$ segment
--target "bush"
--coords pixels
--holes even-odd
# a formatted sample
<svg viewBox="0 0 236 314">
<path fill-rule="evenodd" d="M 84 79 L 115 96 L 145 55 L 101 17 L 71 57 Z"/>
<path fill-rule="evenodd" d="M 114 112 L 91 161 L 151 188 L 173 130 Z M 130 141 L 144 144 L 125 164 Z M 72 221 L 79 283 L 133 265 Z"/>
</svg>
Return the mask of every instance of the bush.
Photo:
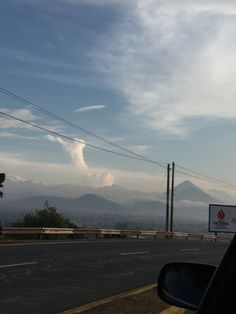
<svg viewBox="0 0 236 314">
<path fill-rule="evenodd" d="M 77 228 L 77 225 L 72 222 L 57 211 L 57 208 L 53 206 L 49 206 L 47 201 L 46 200 L 45 205 L 42 209 L 38 209 L 33 213 L 29 213 L 25 214 L 22 218 L 18 219 L 15 223 L 12 224 L 13 227 L 41 227 L 62 228 Z"/>
</svg>

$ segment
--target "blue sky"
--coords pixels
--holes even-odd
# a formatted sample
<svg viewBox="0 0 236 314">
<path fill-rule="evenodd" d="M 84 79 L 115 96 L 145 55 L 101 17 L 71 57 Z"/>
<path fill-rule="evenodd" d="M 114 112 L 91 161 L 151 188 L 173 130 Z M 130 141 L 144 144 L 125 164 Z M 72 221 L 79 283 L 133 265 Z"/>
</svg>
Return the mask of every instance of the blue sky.
<svg viewBox="0 0 236 314">
<path fill-rule="evenodd" d="M 235 182 L 234 166 L 236 157 L 235 141 L 236 133 L 236 94 L 235 90 L 236 76 L 236 6 L 233 1 L 186 1 L 132 0 L 128 1 L 110 0 L 17 0 L 2 1 L 0 15 L 0 86 L 9 90 L 44 107 L 48 110 L 97 134 L 157 161 L 166 162 L 175 161 L 179 164 L 231 182 Z M 151 164 L 117 157 L 79 144 L 72 144 L 1 117 L 0 125 L 1 157 L 2 171 L 28 179 L 51 183 L 69 182 L 99 186 L 116 183 L 126 187 L 142 189 L 154 189 L 161 184 L 164 169 Z M 29 107 L 0 93 L 1 110 L 42 126 L 102 147 L 117 150 L 98 140 L 53 120 Z"/>
</svg>

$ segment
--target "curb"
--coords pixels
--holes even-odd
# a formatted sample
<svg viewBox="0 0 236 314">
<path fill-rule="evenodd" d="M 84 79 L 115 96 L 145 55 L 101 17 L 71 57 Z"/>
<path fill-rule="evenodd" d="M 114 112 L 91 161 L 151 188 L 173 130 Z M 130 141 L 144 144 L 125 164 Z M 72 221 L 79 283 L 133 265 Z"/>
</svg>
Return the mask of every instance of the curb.
<svg viewBox="0 0 236 314">
<path fill-rule="evenodd" d="M 93 308 L 97 306 L 112 302 L 112 301 L 121 299 L 125 297 L 134 295 L 142 293 L 150 290 L 157 287 L 157 285 L 158 284 L 154 283 L 143 287 L 129 291 L 119 294 L 93 302 L 67 310 L 64 311 L 57 314 L 76 314 L 84 312 Z M 169 313 L 165 313 L 163 314 L 167 314 Z"/>
</svg>

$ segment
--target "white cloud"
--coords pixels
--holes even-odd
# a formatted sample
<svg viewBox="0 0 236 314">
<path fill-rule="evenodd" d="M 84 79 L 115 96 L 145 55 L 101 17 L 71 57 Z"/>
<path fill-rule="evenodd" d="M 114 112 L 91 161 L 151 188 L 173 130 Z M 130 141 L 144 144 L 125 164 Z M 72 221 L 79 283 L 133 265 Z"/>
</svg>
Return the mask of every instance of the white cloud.
<svg viewBox="0 0 236 314">
<path fill-rule="evenodd" d="M 113 169 L 104 169 L 97 167 L 88 167 L 87 165 L 80 167 L 82 161 L 79 161 L 77 165 L 68 163 L 50 162 L 40 161 L 40 153 L 38 156 L 38 160 L 30 160 L 27 155 L 7 153 L 1 153 L 0 157 L 1 171 L 7 174 L 7 178 L 12 176 L 17 177 L 16 181 L 20 180 L 25 177 L 24 181 L 28 181 L 34 178 L 37 182 L 41 182 L 41 184 L 72 185 L 96 187 L 109 186 L 114 183 L 122 187 L 132 190 L 137 190 L 145 192 L 154 192 L 157 197 L 160 193 L 165 193 L 166 189 L 166 176 L 162 176 L 164 172 L 156 171 L 149 172 L 141 171 L 132 171 Z M 193 179 L 191 177 L 191 181 L 206 192 L 218 188 L 217 194 L 225 192 L 230 195 L 230 201 L 228 196 L 228 201 L 231 202 L 236 198 L 235 193 L 235 189 L 233 189 L 203 180 Z M 179 174 L 177 179 L 176 177 L 176 185 L 187 179 Z M 57 142 L 56 138 L 53 139 L 49 137 L 49 139 Z M 74 189 L 73 196 L 76 196 L 76 190 Z M 51 189 L 49 194 L 53 194 L 52 189 Z M 165 195 L 163 194 L 163 200 L 165 200 Z M 83 190 L 84 195 L 87 190 Z M 80 194 L 81 190 L 77 192 Z M 21 191 L 14 191 L 17 193 Z M 13 195 L 8 197 L 13 197 Z"/>
<path fill-rule="evenodd" d="M 88 168 L 84 159 L 83 151 L 85 146 L 85 142 L 83 140 L 79 140 L 82 142 L 80 143 L 75 142 L 71 143 L 67 142 L 63 140 L 59 137 L 54 136 L 50 135 L 47 135 L 46 137 L 49 141 L 58 143 L 62 145 L 65 150 L 65 151 L 69 153 L 72 160 L 74 164 L 78 169 L 78 170 L 84 174 L 85 174 L 88 172 Z"/>
<path fill-rule="evenodd" d="M 31 136 L 27 136 L 14 133 L 6 132 L 0 132 L 0 137 L 11 138 L 15 139 L 30 140 L 39 140 L 39 138 Z"/>
<path fill-rule="evenodd" d="M 131 151 L 132 150 L 137 153 L 140 154 L 144 154 L 148 155 L 148 152 L 150 148 L 150 146 L 146 145 L 134 145 L 131 147 Z"/>
<path fill-rule="evenodd" d="M 222 11 L 231 12 L 236 11 L 235 1 L 231 0 L 207 0 L 209 1 L 201 0 L 196 1 L 194 0 L 153 0 L 158 4 L 165 3 L 169 10 L 171 10 L 176 7 L 191 11 L 193 9 L 201 11 L 207 9 L 212 10 L 212 6 L 214 6 L 214 11 L 220 11 L 222 14 Z M 120 0 L 66 0 L 59 0 L 67 4 L 72 4 L 82 6 L 80 5 L 103 6 L 124 6 L 125 8 L 130 7 L 134 7 L 139 5 L 140 0 L 130 0 L 128 1 Z M 50 0 L 34 0 L 34 2 L 46 2 Z M 143 0 L 145 4 L 149 5 L 149 0 Z M 22 1 L 29 2 L 33 0 L 17 0 Z"/>
<path fill-rule="evenodd" d="M 115 176 L 116 180 L 115 179 L 117 185 L 128 189 L 131 190 L 136 190 L 150 193 L 154 192 L 157 197 L 161 193 L 165 192 L 165 186 L 166 188 L 165 180 L 166 180 L 163 175 L 163 172 L 158 171 L 158 170 L 150 172 L 150 171 L 144 172 L 146 171 L 135 171 L 123 170 L 113 169 L 112 172 Z"/>
<path fill-rule="evenodd" d="M 13 115 L 21 119 L 24 119 L 31 120 L 31 121 L 36 119 L 36 116 L 33 114 L 31 110 L 25 108 L 17 109 L 10 109 L 2 107 L 0 109 L 1 113 L 2 112 Z"/>
<path fill-rule="evenodd" d="M 22 62 L 36 64 L 43 65 L 56 68 L 60 68 L 64 70 L 73 70 L 76 68 L 72 64 L 63 62 L 62 60 L 58 60 L 47 57 L 43 57 L 36 55 L 26 53 L 20 50 L 15 50 L 7 48 L 0 48 L 0 55 L 4 57 L 12 58 Z"/>
<path fill-rule="evenodd" d="M 107 76 L 107 84 L 111 84 L 125 95 L 129 103 L 128 112 L 147 126 L 153 129 L 178 135 L 185 135 L 192 127 L 193 119 L 200 126 L 209 119 L 236 119 L 236 94 L 235 90 L 236 78 L 236 44 L 234 39 L 236 34 L 236 3 L 231 1 L 175 1 L 137 0 L 127 14 L 123 21 L 115 27 L 109 37 L 102 41 L 101 46 L 93 56 L 96 60 L 97 67 Z"/>
<path fill-rule="evenodd" d="M 99 82 L 97 78 L 94 74 L 94 76 L 85 77 L 81 77 L 77 74 L 69 73 L 67 74 L 64 70 L 63 73 L 55 73 L 55 71 L 49 71 L 41 72 L 33 70 L 16 70 L 18 71 L 11 70 L 7 70 L 6 74 L 10 74 L 15 76 L 32 77 L 38 78 L 44 80 L 54 81 L 63 84 L 63 85 L 74 86 L 78 87 L 79 86 L 86 87 L 90 86 L 98 88 L 102 88 L 100 81 Z"/>
<path fill-rule="evenodd" d="M 31 181 L 33 177 L 34 180 L 43 184 L 50 185 L 54 184 L 58 185 L 65 184 L 65 185 L 88 186 L 93 188 L 105 186 L 110 186 L 114 183 L 131 190 L 136 190 L 148 192 L 153 192 L 154 190 L 156 194 L 165 192 L 165 180 L 163 177 L 163 173 L 156 172 L 132 171 L 109 169 L 105 169 L 97 167 L 88 167 L 86 164 L 87 169 L 87 173 L 85 168 L 80 169 L 81 161 L 77 165 L 66 163 L 40 161 L 40 155 L 38 156 L 39 160 L 30 160 L 27 156 L 22 154 L 2 153 L 0 156 L 1 172 L 5 172 L 7 174 L 7 178 L 16 177 L 20 177 L 15 181 L 22 180 L 19 178 L 24 178 L 23 181 Z M 49 141 L 57 142 L 57 139 L 48 137 Z M 73 196 L 76 196 L 76 192 L 73 188 Z M 85 194 L 87 190 L 83 190 L 83 194 Z M 49 190 L 52 196 L 52 189 Z M 15 191 L 16 194 L 21 191 Z M 77 192 L 80 194 L 81 190 Z M 13 195 L 8 197 L 15 197 Z"/>
<path fill-rule="evenodd" d="M 123 0 L 98 0 L 100 1 L 94 0 L 58 0 L 58 2 L 66 3 L 68 6 L 68 4 L 81 5 L 88 5 L 97 6 L 112 5 L 123 4 Z M 28 3 L 33 4 L 31 3 L 37 4 L 48 3 L 52 1 L 50 0 L 16 0 L 19 2 Z"/>
<path fill-rule="evenodd" d="M 68 5 L 68 3 L 78 5 L 87 5 L 96 6 L 113 5 L 121 5 L 125 3 L 121 0 L 98 0 L 100 1 L 94 0 L 59 0 L 62 2 L 66 2 Z"/>
<path fill-rule="evenodd" d="M 111 173 L 107 170 L 100 168 L 91 168 L 86 172 L 84 168 L 79 168 L 80 163 L 78 163 L 75 171 L 75 164 L 66 164 L 54 162 L 46 162 L 40 161 L 40 155 L 38 160 L 32 160 L 23 155 L 8 153 L 2 153 L 0 157 L 1 171 L 7 174 L 7 177 L 20 177 L 27 178 L 24 180 L 30 180 L 33 178 L 39 182 L 43 184 L 74 184 L 84 186 L 97 187 L 108 186 L 113 184 L 114 178 Z"/>
<path fill-rule="evenodd" d="M 105 109 L 106 107 L 106 105 L 87 105 L 89 106 L 84 106 L 79 108 L 74 111 L 77 112 L 81 112 L 94 110 L 98 110 Z"/>
<path fill-rule="evenodd" d="M 71 143 L 63 140 L 59 137 L 54 136 L 50 135 L 45 136 L 49 141 L 54 142 L 61 144 L 65 151 L 68 152 L 72 160 L 73 164 L 76 168 L 78 177 L 81 181 L 80 184 L 95 186 L 111 186 L 114 182 L 114 177 L 109 171 L 101 169 L 89 168 L 85 161 L 84 156 L 84 152 L 85 142 L 80 139 L 81 143 L 75 142 Z"/>
<path fill-rule="evenodd" d="M 74 169 L 69 165 L 62 164 L 49 162 L 43 162 L 39 160 L 35 160 L 33 161 L 23 155 L 19 154 L 6 153 L 2 153 L 0 157 L 1 171 L 4 172 L 9 176 L 10 175 L 22 177 L 29 179 L 33 178 L 37 178 L 37 180 L 44 182 L 56 183 L 58 180 L 62 182 L 66 182 L 70 180 L 75 180 Z"/>
<path fill-rule="evenodd" d="M 31 110 L 23 108 L 24 109 L 16 109 L 0 108 L 0 112 L 2 112 L 13 116 L 23 120 L 32 121 L 36 120 L 37 118 L 32 112 Z M 4 129 L 13 128 L 25 128 L 30 127 L 25 124 L 21 122 L 0 114 L 0 128 Z"/>
<path fill-rule="evenodd" d="M 4 107 L 0 108 L 0 130 L 1 129 L 24 129 L 38 131 L 42 132 L 43 131 L 36 127 L 34 127 L 28 124 L 9 117 L 3 114 L 1 114 L 1 112 L 8 114 L 12 116 L 39 126 L 52 131 L 57 132 L 61 132 L 64 128 L 58 121 L 50 119 L 47 123 L 47 121 L 44 116 L 43 121 L 43 124 L 42 122 L 38 123 L 37 120 L 38 120 L 42 121 L 42 117 L 41 116 L 37 116 L 29 109 L 25 108 L 17 109 L 2 108 Z M 15 134 L 14 136 L 19 138 L 32 139 L 33 139 L 32 136 L 27 136 L 19 134 Z M 6 132 L 2 133 L 4 137 L 13 137 L 13 133 Z"/>
</svg>

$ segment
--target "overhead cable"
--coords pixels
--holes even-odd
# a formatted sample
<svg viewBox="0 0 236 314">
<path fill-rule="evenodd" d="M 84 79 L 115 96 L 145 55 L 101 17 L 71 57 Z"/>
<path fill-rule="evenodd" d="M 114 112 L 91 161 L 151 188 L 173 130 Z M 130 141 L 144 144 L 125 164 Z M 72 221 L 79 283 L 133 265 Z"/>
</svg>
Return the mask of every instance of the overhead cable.
<svg viewBox="0 0 236 314">
<path fill-rule="evenodd" d="M 23 103 L 31 106 L 38 111 L 47 115 L 56 120 L 66 124 L 71 127 L 75 129 L 77 129 L 86 134 L 94 137 L 110 145 L 120 149 L 128 153 L 137 157 L 139 158 L 137 159 L 142 159 L 153 163 L 153 160 L 150 159 L 145 156 L 144 156 L 122 146 L 109 140 L 108 140 L 101 136 L 80 126 L 77 124 L 71 122 L 47 110 L 41 106 L 35 104 L 31 101 L 21 97 L 10 91 L 1 87 L 0 88 L 0 92 Z M 161 166 L 166 165 L 166 163 L 155 161 L 155 163 Z"/>
<path fill-rule="evenodd" d="M 109 153 L 120 156 L 128 158 L 142 161 L 147 162 L 158 165 L 159 166 L 165 168 L 165 166 L 161 165 L 158 163 L 154 161 L 150 160 L 145 160 L 141 158 L 124 154 L 94 145 L 75 138 L 70 137 L 61 133 L 57 132 L 30 122 L 14 116 L 10 114 L 5 113 L 0 111 L 0 114 L 7 117 L 23 123 L 29 125 L 33 127 L 47 132 L 51 134 L 56 135 L 65 139 L 68 140 L 75 142 L 80 143 L 93 148 Z"/>
<path fill-rule="evenodd" d="M 188 169 L 184 167 L 176 165 L 177 167 L 187 171 L 183 171 L 181 170 L 175 169 L 175 172 L 188 176 L 194 178 L 199 179 L 205 181 L 208 179 L 207 181 L 213 181 L 219 183 L 219 184 L 228 186 L 234 189 L 236 189 L 236 185 L 233 184 L 222 180 L 220 179 L 209 176 L 196 171 Z"/>
</svg>

